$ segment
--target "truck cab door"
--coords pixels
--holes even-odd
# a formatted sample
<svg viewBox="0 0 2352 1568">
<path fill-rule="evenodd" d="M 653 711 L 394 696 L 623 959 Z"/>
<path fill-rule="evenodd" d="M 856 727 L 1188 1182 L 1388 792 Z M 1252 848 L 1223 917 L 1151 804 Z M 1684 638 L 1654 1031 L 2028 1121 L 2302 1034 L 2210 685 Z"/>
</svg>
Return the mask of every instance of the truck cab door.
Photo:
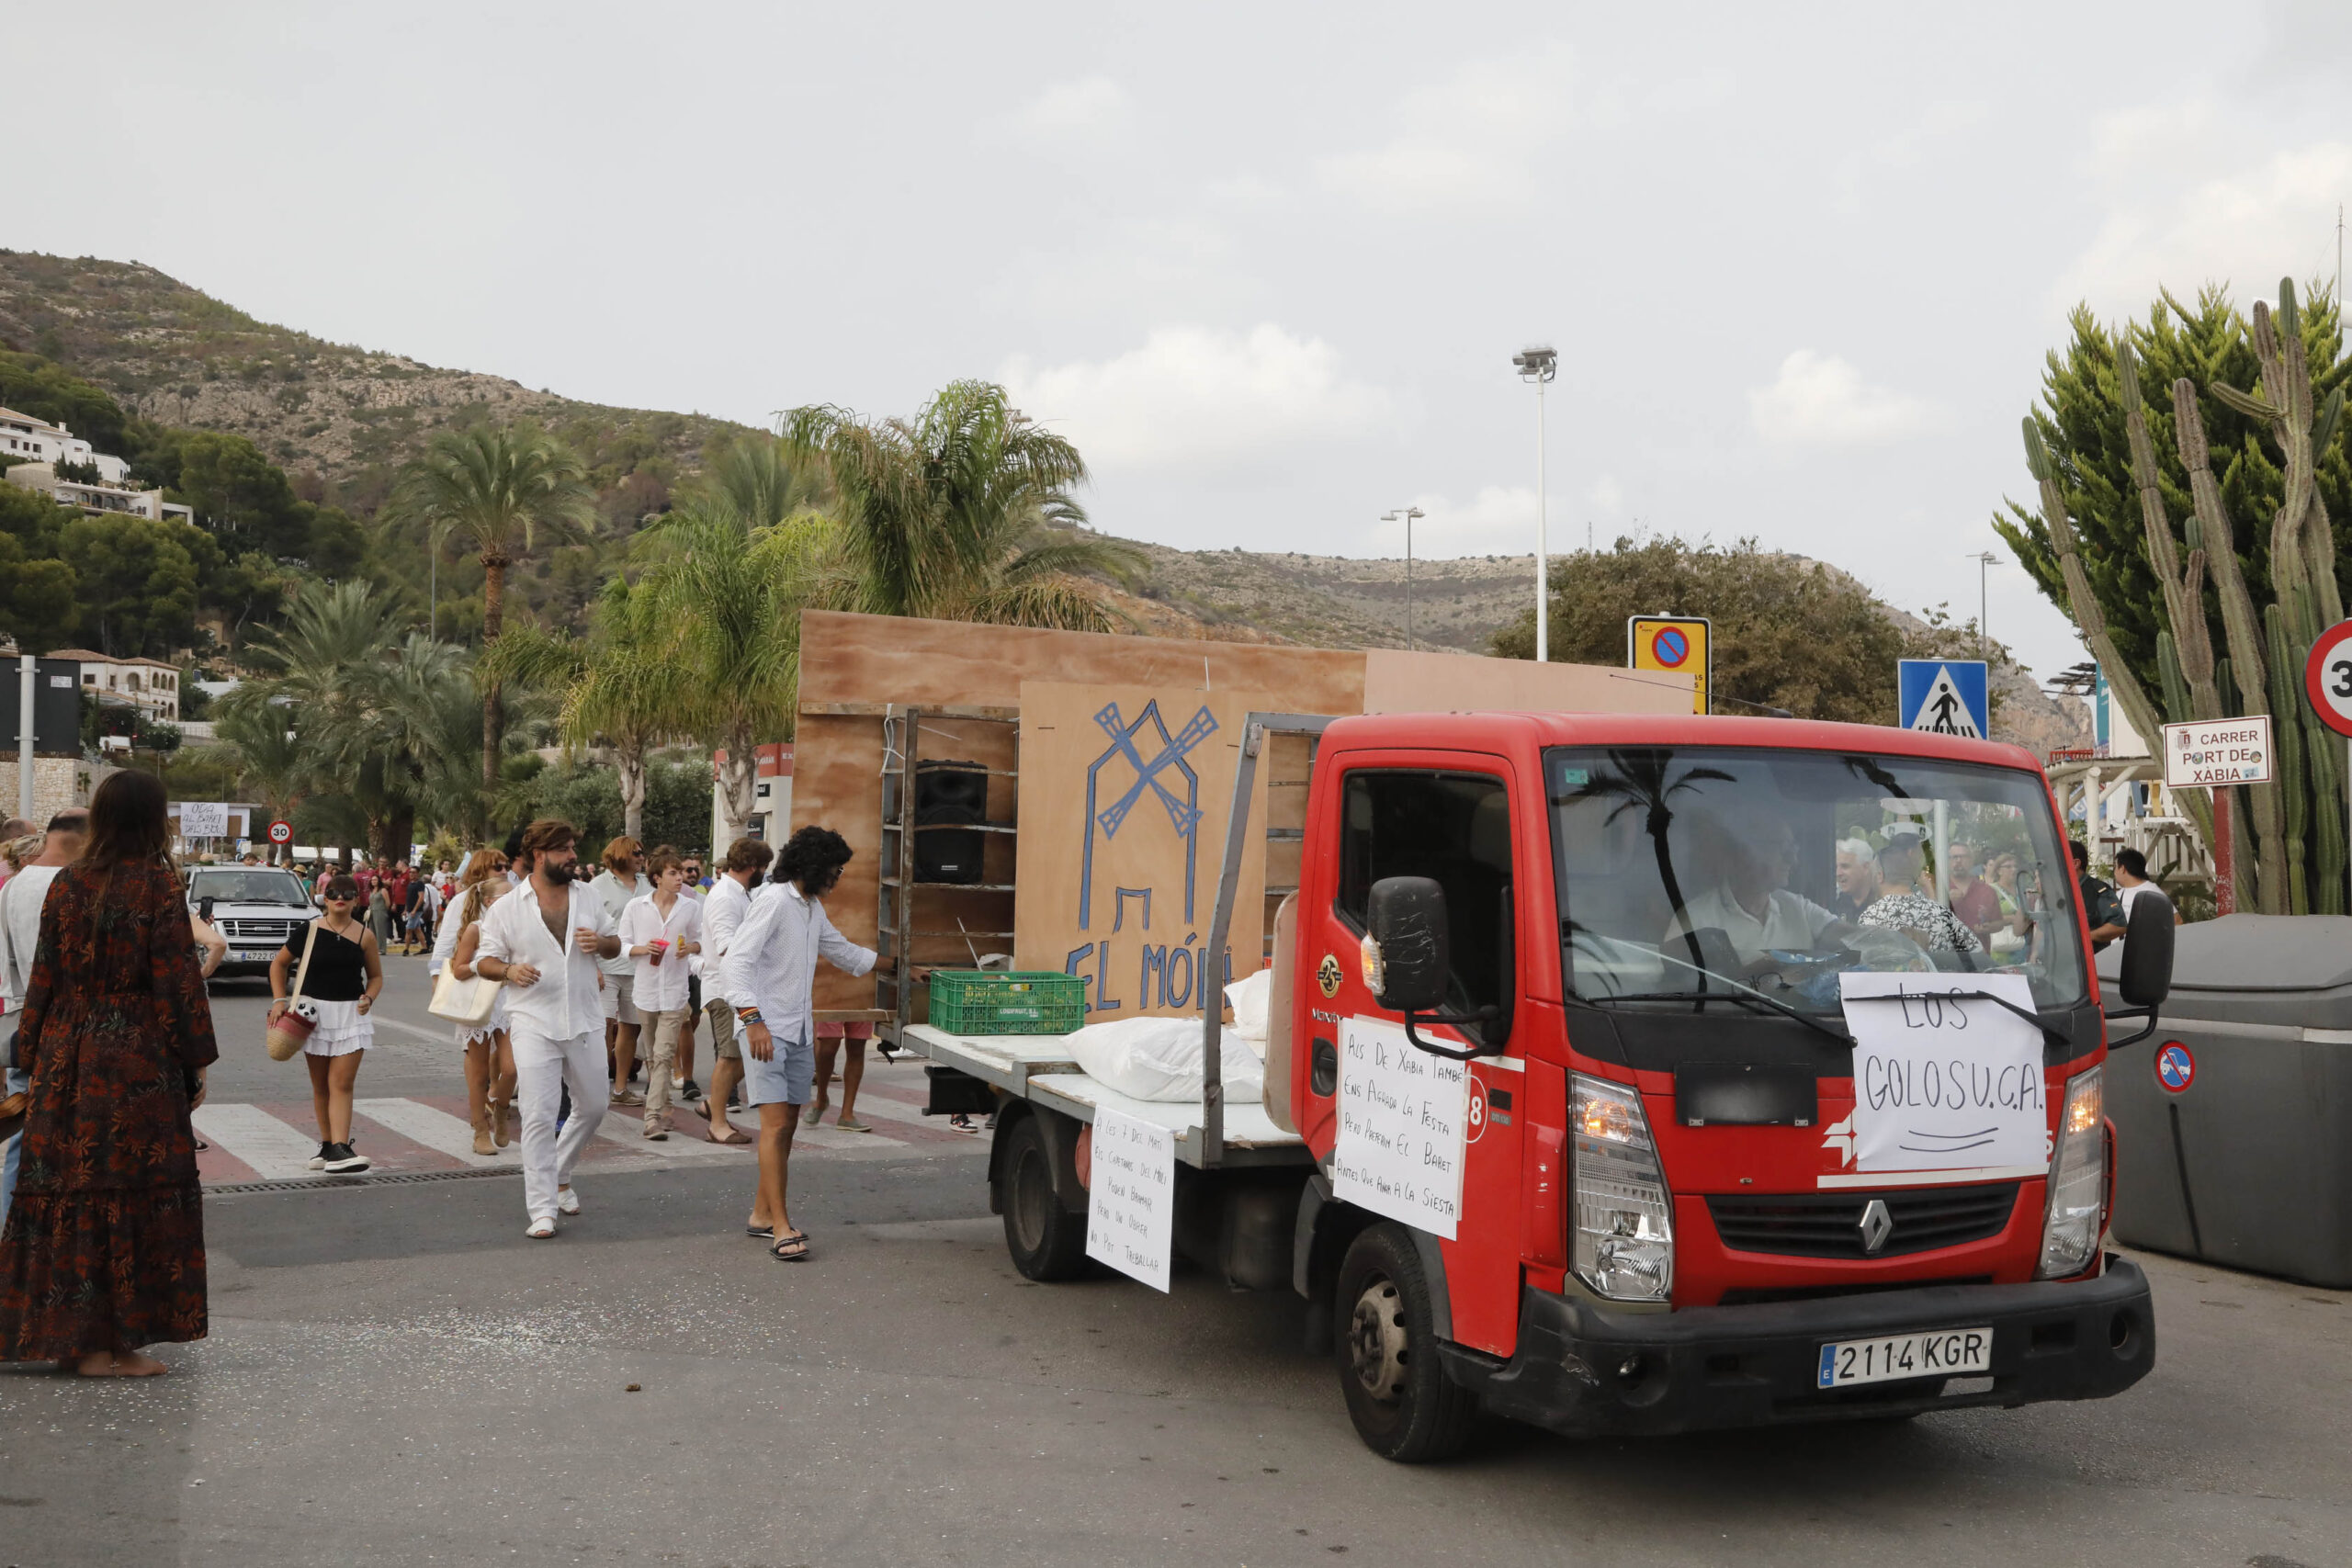
<svg viewBox="0 0 2352 1568">
<path fill-rule="evenodd" d="M 1427 1038 L 1500 1049 L 1471 1063 L 1456 1237 L 1442 1241 L 1455 1341 L 1506 1356 L 1515 1344 L 1520 1269 L 1524 1065 L 1510 1044 L 1523 965 L 1518 897 L 1532 877 L 1530 836 L 1515 820 L 1516 796 L 1524 787 L 1505 758 L 1471 752 L 1380 750 L 1328 756 L 1318 764 L 1336 776 L 1309 830 L 1317 851 L 1304 857 L 1298 915 L 1298 989 L 1306 1007 L 1296 1034 L 1306 1047 L 1293 1098 L 1297 1122 L 1318 1159 L 1328 1156 L 1338 1136 L 1341 1021 L 1353 1016 L 1401 1022 L 1401 1015 L 1380 1009 L 1364 979 L 1361 954 L 1371 887 L 1385 876 L 1428 876 L 1445 889 L 1451 953 L 1448 1014 L 1498 1009 L 1492 1021 L 1457 1026 L 1416 1025 Z"/>
</svg>

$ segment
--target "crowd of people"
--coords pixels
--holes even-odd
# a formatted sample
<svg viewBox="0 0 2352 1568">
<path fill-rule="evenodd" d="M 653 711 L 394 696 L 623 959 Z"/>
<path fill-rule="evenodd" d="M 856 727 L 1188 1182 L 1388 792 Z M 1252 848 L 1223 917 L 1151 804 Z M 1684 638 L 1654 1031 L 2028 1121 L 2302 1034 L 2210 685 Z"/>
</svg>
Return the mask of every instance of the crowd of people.
<svg viewBox="0 0 2352 1568">
<path fill-rule="evenodd" d="M 305 886 L 323 913 L 300 926 L 271 962 L 271 1030 L 300 1024 L 321 1144 L 311 1167 L 333 1173 L 368 1168 L 351 1136 L 353 1092 L 393 942 L 430 952 L 432 970 L 497 986 L 488 1018 L 456 1029 L 480 1151 L 520 1145 L 527 1237 L 547 1239 L 582 1207 L 572 1177 L 609 1108 L 639 1116 L 646 1139 L 672 1136 L 673 1110 L 703 1118 L 712 1142 L 755 1145 L 757 1172 L 746 1229 L 780 1262 L 807 1259 L 810 1242 L 790 1213 L 788 1168 L 796 1130 L 822 1113 L 813 984 L 820 959 L 854 976 L 870 972 L 876 954 L 842 938 L 822 906 L 852 852 L 838 833 L 804 827 L 778 852 L 756 839 L 737 840 L 707 886 L 699 858 L 616 839 L 589 878 L 570 824 L 543 819 L 436 877 L 327 873 Z M 208 1302 L 194 1116 L 218 1051 L 206 982 L 219 940 L 189 908 L 172 855 L 164 790 L 153 775 L 126 770 L 103 781 L 87 810 L 62 813 L 38 836 L 12 822 L 0 844 L 0 1037 L 8 1041 L 0 1133 L 11 1132 L 0 1191 L 0 1361 L 49 1359 L 81 1376 L 154 1376 L 167 1369 L 144 1348 L 204 1337 Z M 712 1091 L 692 1083 L 693 1039 L 701 1025 L 713 1042 Z M 852 1049 L 838 1125 L 852 1131 L 857 1052 Z M 728 1115 L 733 1104 L 758 1121 L 750 1137 Z M 631 1088 L 641 1044 L 650 1089 Z"/>
</svg>

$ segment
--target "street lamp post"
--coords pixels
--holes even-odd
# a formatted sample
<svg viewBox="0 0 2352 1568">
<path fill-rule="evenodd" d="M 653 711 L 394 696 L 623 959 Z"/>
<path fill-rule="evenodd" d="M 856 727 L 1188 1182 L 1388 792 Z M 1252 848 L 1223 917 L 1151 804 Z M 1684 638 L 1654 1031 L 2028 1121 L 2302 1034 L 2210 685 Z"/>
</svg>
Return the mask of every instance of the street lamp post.
<svg viewBox="0 0 2352 1568">
<path fill-rule="evenodd" d="M 1413 626 L 1413 563 L 1412 525 L 1414 521 L 1426 515 L 1419 508 L 1410 506 L 1381 515 L 1383 521 L 1404 520 L 1406 529 L 1406 626 L 1408 651 L 1415 649 Z"/>
<path fill-rule="evenodd" d="M 1539 434 L 1538 460 L 1538 494 L 1539 511 L 1536 547 L 1536 585 L 1535 658 L 1538 662 L 1548 661 L 1548 558 L 1546 534 L 1546 442 L 1544 387 L 1557 375 L 1557 355 L 1549 345 L 1529 346 L 1512 358 L 1521 378 L 1534 384 L 1537 392 Z"/>
<path fill-rule="evenodd" d="M 1979 659 L 1986 659 L 1988 604 L 1986 583 L 1989 568 L 2000 563 L 2000 556 L 1987 549 L 1975 557 L 1980 565 L 1980 614 L 1978 625 Z"/>
</svg>

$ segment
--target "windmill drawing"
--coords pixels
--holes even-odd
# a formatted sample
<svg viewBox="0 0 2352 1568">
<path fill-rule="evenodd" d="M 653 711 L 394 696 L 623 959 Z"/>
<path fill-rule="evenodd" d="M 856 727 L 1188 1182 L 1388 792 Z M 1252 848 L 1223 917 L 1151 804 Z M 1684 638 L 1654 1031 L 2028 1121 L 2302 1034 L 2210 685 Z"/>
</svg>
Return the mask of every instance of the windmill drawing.
<svg viewBox="0 0 2352 1568">
<path fill-rule="evenodd" d="M 1104 841 L 1115 839 L 1147 793 L 1156 796 L 1184 848 L 1184 919 L 1194 919 L 1197 860 L 1196 831 L 1203 815 L 1199 806 L 1199 778 L 1185 758 L 1219 728 L 1206 705 L 1177 731 L 1171 734 L 1155 699 L 1131 722 L 1125 718 L 1117 703 L 1109 703 L 1093 716 L 1110 740 L 1106 750 L 1088 767 L 1084 840 L 1078 916 L 1080 929 L 1091 929 L 1092 871 L 1098 832 Z M 1133 773 L 1123 793 L 1105 806 L 1097 807 L 1106 786 L 1105 770 L 1117 778 L 1116 763 Z M 1157 748 L 1148 759 L 1136 740 L 1148 728 Z"/>
</svg>

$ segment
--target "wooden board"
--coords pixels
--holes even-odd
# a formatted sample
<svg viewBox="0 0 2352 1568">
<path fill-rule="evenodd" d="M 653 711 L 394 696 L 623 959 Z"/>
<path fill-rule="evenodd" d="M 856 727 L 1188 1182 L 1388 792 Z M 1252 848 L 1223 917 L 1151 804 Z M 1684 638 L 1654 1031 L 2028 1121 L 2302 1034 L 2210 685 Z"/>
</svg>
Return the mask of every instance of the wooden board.
<svg viewBox="0 0 2352 1568">
<path fill-rule="evenodd" d="M 1375 649 L 1365 653 L 1364 713 L 1502 711 L 1689 714 L 1691 710 L 1693 678 L 1688 674 L 1493 658 L 1448 653 Z"/>
<path fill-rule="evenodd" d="M 1288 710 L 1335 714 L 1363 712 L 1365 655 L 1357 651 L 1057 631 L 812 611 L 802 614 L 799 703 L 804 715 L 831 704 L 861 703 L 1015 706 L 1023 680 L 1200 687 L 1283 694 Z"/>
<path fill-rule="evenodd" d="M 1231 975 L 1248 975 L 1261 962 L 1265 855 L 1264 790 L 1254 800 L 1226 953 L 1211 954 L 1207 943 L 1247 714 L 1281 702 L 1273 694 L 1202 690 L 1198 684 L 1155 686 L 1024 682 L 1021 689 L 1022 815 L 1015 954 L 1018 967 L 1076 974 L 1086 982 L 1089 1018 L 1196 1015 Z"/>
</svg>

